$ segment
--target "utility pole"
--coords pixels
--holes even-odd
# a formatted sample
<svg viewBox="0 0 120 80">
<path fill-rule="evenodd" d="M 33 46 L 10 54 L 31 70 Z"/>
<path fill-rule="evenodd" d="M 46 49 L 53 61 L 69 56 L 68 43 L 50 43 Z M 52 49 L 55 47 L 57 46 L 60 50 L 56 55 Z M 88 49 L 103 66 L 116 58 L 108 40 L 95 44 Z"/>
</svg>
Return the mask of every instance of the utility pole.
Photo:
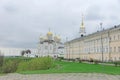
<svg viewBox="0 0 120 80">
<path fill-rule="evenodd" d="M 104 23 L 100 23 L 101 31 L 101 49 L 102 59 L 102 63 L 103 61 L 103 46 L 102 35 L 102 24 Z"/>
</svg>

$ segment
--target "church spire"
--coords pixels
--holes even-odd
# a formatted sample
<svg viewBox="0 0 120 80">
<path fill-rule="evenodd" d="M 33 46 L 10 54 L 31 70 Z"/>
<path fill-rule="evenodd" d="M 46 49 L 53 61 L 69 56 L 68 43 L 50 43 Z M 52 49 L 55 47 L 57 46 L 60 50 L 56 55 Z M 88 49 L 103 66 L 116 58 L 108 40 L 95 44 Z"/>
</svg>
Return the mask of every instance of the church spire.
<svg viewBox="0 0 120 80">
<path fill-rule="evenodd" d="M 82 20 L 81 27 L 84 27 L 83 15 L 82 13 Z"/>
<path fill-rule="evenodd" d="M 85 34 L 85 29 L 83 17 L 83 13 L 82 16 L 82 20 L 80 28 L 80 35 L 82 38 Z"/>
</svg>

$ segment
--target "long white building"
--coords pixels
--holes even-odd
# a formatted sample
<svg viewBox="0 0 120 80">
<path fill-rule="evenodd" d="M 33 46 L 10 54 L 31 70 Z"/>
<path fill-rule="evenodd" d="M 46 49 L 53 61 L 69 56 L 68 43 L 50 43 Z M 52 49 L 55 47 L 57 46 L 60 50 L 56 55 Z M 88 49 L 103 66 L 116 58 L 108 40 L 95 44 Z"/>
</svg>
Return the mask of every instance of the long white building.
<svg viewBox="0 0 120 80">
<path fill-rule="evenodd" d="M 29 49 L 31 52 L 30 57 L 32 57 L 36 55 L 38 51 L 36 50 L 38 49 L 26 48 L 28 49 L 22 48 L 10 48 L 4 47 L 0 47 L 0 54 L 4 55 L 5 56 L 13 56 L 13 57 L 17 56 L 21 56 L 21 52 L 24 50 L 25 50 Z M 27 56 L 26 54 L 25 56 Z"/>
<path fill-rule="evenodd" d="M 115 26 L 111 28 L 101 30 L 91 34 L 85 35 L 85 27 L 83 21 L 83 19 L 80 27 L 80 37 L 66 42 L 65 45 L 65 53 L 66 51 L 65 58 L 71 59 L 75 59 L 78 58 L 82 60 L 95 60 L 108 62 L 109 61 L 120 61 L 120 25 Z M 102 28 L 102 23 L 100 24 L 101 26 Z"/>
</svg>

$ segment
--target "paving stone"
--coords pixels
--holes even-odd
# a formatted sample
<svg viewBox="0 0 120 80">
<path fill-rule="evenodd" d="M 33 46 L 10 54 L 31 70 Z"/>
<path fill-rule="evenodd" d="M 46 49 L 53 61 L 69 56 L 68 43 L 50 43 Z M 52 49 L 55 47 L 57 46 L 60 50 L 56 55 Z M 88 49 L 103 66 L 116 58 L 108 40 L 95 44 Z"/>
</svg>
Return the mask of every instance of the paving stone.
<svg viewBox="0 0 120 80">
<path fill-rule="evenodd" d="M 55 74 L 34 74 L 30 75 L 32 74 L 28 75 L 25 75 L 14 73 L 10 74 L 8 74 L 6 75 L 0 76 L 0 80 L 120 80 L 120 75 L 109 75 L 105 74 L 91 73 L 69 73 Z"/>
</svg>

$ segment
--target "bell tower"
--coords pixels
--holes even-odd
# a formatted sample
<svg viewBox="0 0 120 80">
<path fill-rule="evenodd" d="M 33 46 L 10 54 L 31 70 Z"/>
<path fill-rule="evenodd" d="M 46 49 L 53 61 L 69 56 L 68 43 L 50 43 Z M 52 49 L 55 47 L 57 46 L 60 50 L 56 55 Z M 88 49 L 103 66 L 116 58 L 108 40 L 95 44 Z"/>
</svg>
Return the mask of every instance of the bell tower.
<svg viewBox="0 0 120 80">
<path fill-rule="evenodd" d="M 82 21 L 80 27 L 80 32 L 79 30 L 80 36 L 81 37 L 85 36 L 85 32 L 86 34 L 85 29 L 83 18 L 83 13 L 82 16 Z"/>
</svg>

